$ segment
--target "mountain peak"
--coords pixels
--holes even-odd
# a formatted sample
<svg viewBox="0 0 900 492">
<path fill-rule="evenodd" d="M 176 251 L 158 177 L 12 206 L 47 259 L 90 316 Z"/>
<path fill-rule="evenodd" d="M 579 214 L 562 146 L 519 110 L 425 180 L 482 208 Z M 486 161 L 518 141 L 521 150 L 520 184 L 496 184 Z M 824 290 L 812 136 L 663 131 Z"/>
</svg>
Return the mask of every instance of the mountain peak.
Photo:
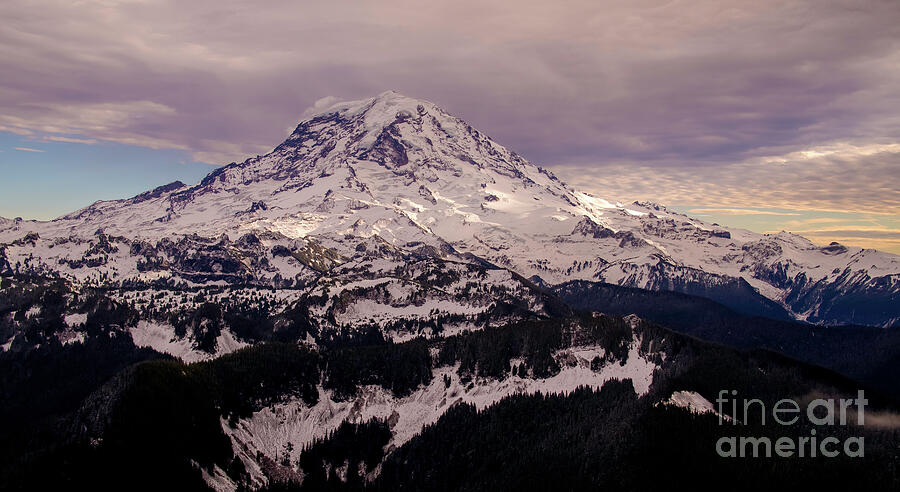
<svg viewBox="0 0 900 492">
<path fill-rule="evenodd" d="M 393 122 L 401 112 L 411 116 L 420 113 L 432 111 L 442 112 L 439 108 L 429 101 L 413 98 L 393 90 L 389 90 L 372 97 L 359 100 L 337 102 L 316 113 L 305 121 L 320 119 L 336 114 L 348 119 L 355 116 L 364 115 L 366 120 L 370 122 L 379 121 L 385 123 Z"/>
<path fill-rule="evenodd" d="M 401 123 L 415 123 L 413 132 L 421 132 L 425 127 L 438 134 L 446 134 L 446 130 L 469 127 L 466 123 L 449 115 L 431 102 L 406 96 L 395 91 L 391 90 L 366 99 L 338 102 L 321 109 L 315 114 L 301 121 L 293 132 L 276 151 L 284 150 L 305 152 L 310 149 L 311 142 L 322 143 L 327 141 L 328 153 L 334 151 L 351 153 L 364 152 L 377 143 L 385 132 L 398 133 L 396 127 Z"/>
<path fill-rule="evenodd" d="M 406 96 L 395 91 L 387 91 L 367 99 L 337 103 L 301 122 L 290 136 L 267 159 L 279 171 L 289 168 L 315 169 L 316 173 L 339 166 L 362 162 L 374 163 L 392 172 L 433 182 L 438 178 L 434 170 L 450 171 L 454 180 L 465 173 L 462 168 L 473 167 L 476 172 L 487 167 L 494 169 L 507 176 L 525 179 L 524 174 L 542 173 L 551 179 L 555 178 L 498 144 L 463 120 L 450 114 L 431 102 Z"/>
</svg>

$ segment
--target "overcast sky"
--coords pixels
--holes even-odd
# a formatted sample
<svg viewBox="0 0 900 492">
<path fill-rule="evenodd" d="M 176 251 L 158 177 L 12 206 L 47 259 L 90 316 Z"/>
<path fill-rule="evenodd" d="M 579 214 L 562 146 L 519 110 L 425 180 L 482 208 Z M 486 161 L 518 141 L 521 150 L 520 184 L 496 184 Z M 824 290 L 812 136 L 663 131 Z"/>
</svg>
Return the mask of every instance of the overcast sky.
<svg viewBox="0 0 900 492">
<path fill-rule="evenodd" d="M 435 102 L 533 162 L 549 168 L 583 190 L 614 199 L 652 199 L 713 221 L 767 231 L 785 229 L 802 233 L 819 242 L 833 240 L 900 251 L 900 0 L 614 1 L 283 1 L 2 1 L 0 5 L 0 171 L 6 177 L 0 185 L 0 215 L 48 218 L 99 199 L 121 197 L 177 178 L 195 181 L 216 166 L 270 151 L 318 100 L 367 98 L 388 89 Z"/>
</svg>

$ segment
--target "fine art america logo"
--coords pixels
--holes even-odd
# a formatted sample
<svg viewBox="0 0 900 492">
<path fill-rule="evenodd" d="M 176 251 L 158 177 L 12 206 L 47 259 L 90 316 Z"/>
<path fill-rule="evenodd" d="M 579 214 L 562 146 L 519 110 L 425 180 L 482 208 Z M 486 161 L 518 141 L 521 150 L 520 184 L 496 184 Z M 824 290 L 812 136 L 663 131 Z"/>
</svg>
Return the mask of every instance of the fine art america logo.
<svg viewBox="0 0 900 492">
<path fill-rule="evenodd" d="M 803 408 L 793 399 L 781 399 L 770 408 L 760 399 L 739 399 L 736 390 L 721 390 L 716 400 L 720 427 L 737 426 L 758 418 L 761 426 L 794 426 L 804 418 L 810 428 L 807 435 L 774 437 L 725 436 L 716 441 L 716 450 L 720 457 L 783 457 L 815 458 L 819 456 L 830 458 L 841 456 L 861 458 L 865 456 L 864 437 L 848 437 L 842 441 L 836 437 L 827 435 L 827 430 L 836 426 L 849 426 L 852 422 L 863 427 L 865 420 L 865 407 L 869 403 L 861 389 L 856 398 L 842 399 L 813 399 Z M 730 418 L 724 413 L 730 409 Z"/>
</svg>

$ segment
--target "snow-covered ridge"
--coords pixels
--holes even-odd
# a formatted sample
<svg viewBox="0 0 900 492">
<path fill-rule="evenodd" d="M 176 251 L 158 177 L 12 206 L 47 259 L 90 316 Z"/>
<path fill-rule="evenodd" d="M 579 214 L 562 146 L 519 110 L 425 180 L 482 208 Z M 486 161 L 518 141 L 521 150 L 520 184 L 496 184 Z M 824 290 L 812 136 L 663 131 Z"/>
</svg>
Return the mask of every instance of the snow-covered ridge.
<svg viewBox="0 0 900 492">
<path fill-rule="evenodd" d="M 397 397 L 380 386 L 363 386 L 350 400 L 337 400 L 330 390 L 319 388 L 320 400 L 311 407 L 299 399 L 262 409 L 249 418 L 239 420 L 234 427 L 222 419 L 222 429 L 231 438 L 233 449 L 251 473 L 253 483 L 260 486 L 268 482 L 259 465 L 261 455 L 276 463 L 286 457 L 290 462 L 296 463 L 302 450 L 316 439 L 321 439 L 343 422 L 364 423 L 374 418 L 386 421 L 391 425 L 392 438 L 386 447 L 388 451 L 401 446 L 421 431 L 426 425 L 433 424 L 452 406 L 458 403 L 470 403 L 481 410 L 515 394 L 567 394 L 581 387 L 600 388 L 606 381 L 630 379 L 639 395 L 647 393 L 653 381 L 653 371 L 659 367 L 640 352 L 641 340 L 636 338 L 630 342 L 627 359 L 609 361 L 599 368 L 591 368 L 593 358 L 605 356 L 604 349 L 598 346 L 578 346 L 559 351 L 553 356 L 563 363 L 560 371 L 551 377 L 538 379 L 510 374 L 501 379 L 476 378 L 470 382 L 463 382 L 457 374 L 459 365 L 434 368 L 431 383 L 404 397 Z"/>
</svg>

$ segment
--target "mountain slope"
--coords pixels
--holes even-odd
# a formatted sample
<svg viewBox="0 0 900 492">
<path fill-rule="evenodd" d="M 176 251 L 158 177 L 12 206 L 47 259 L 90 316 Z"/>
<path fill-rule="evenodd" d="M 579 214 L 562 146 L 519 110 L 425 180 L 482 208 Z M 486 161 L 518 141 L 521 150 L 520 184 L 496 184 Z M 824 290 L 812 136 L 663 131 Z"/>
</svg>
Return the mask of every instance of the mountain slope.
<svg viewBox="0 0 900 492">
<path fill-rule="evenodd" d="M 592 312 L 602 312 L 609 315 L 635 315 L 686 335 L 740 349 L 764 349 L 783 354 L 797 360 L 832 370 L 896 397 L 900 395 L 894 376 L 900 368 L 900 327 L 880 328 L 860 326 L 818 326 L 796 321 L 787 321 L 741 314 L 711 300 L 672 292 L 657 292 L 586 281 L 572 281 L 554 287 L 553 291 L 572 308 Z"/>
<path fill-rule="evenodd" d="M 5 454 L 15 459 L 0 467 L 0 482 L 8 489 L 49 489 L 63 483 L 89 484 L 104 491 L 135 481 L 138 489 L 220 490 L 271 489 L 330 490 L 426 490 L 545 489 L 553 481 L 564 491 L 611 486 L 623 490 L 650 490 L 673 478 L 656 474 L 689 470 L 691 476 L 731 478 L 740 484 L 814 481 L 834 484 L 863 479 L 871 490 L 894 490 L 897 478 L 897 429 L 878 425 L 818 427 L 823 436 L 865 436 L 866 458 L 832 458 L 725 460 L 715 455 L 716 441 L 724 435 L 809 437 L 811 427 L 805 420 L 789 426 L 760 425 L 755 413 L 739 427 L 720 427 L 713 402 L 722 387 L 764 400 L 767 409 L 784 397 L 806 402 L 811 394 L 854 398 L 858 385 L 833 373 L 763 352 L 741 352 L 678 334 L 637 319 L 591 316 L 530 322 L 426 340 L 339 347 L 317 351 L 293 344 L 259 344 L 209 362 L 152 361 L 132 367 L 105 384 L 51 427 L 26 417 L 23 430 L 44 430 L 52 444 L 30 440 L 19 443 L 3 440 Z M 866 392 L 874 415 L 897 409 L 892 402 Z M 726 404 L 720 408 L 731 418 L 734 411 Z M 719 488 L 722 481 L 699 481 Z M 11 427 L 0 434 L 17 434 Z"/>
</svg>

